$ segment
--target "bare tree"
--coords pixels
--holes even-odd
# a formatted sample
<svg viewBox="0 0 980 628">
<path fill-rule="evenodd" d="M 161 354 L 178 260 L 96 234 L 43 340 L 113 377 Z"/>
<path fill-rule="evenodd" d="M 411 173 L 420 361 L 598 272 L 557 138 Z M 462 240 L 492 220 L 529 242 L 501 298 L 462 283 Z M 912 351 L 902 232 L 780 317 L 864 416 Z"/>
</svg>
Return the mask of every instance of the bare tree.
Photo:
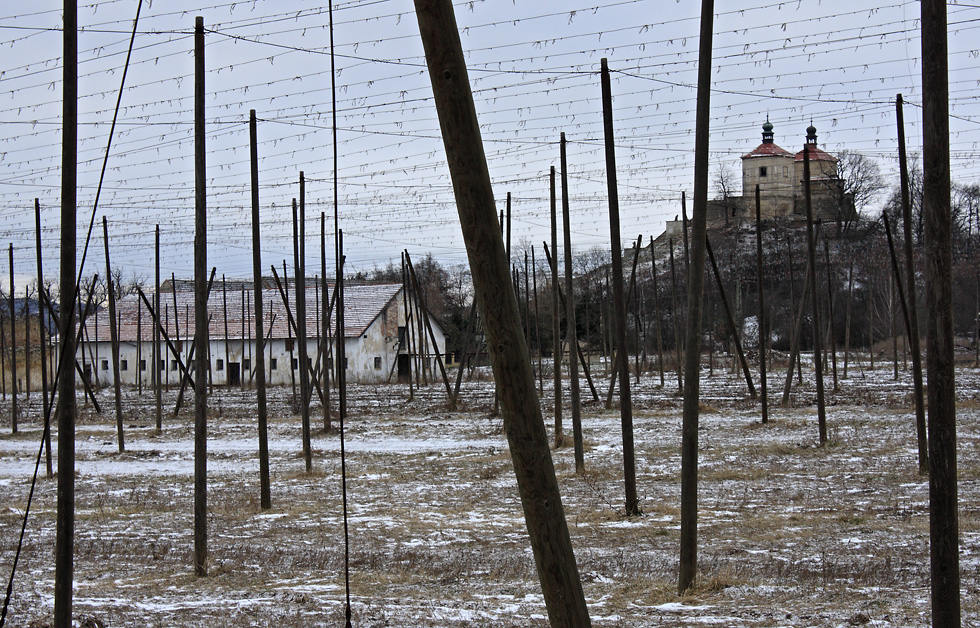
<svg viewBox="0 0 980 628">
<path fill-rule="evenodd" d="M 712 182 L 716 191 L 716 201 L 719 201 L 725 215 L 725 223 L 728 224 L 730 219 L 737 214 L 738 206 L 738 189 L 739 187 L 736 173 L 731 164 L 725 161 L 722 161 L 717 164 Z"/>
<path fill-rule="evenodd" d="M 835 214 L 839 233 L 847 232 L 859 213 L 873 203 L 887 187 L 877 162 L 864 154 L 844 149 L 837 156 L 836 172 L 839 182 L 830 187 L 834 205 L 833 210 Z"/>
</svg>

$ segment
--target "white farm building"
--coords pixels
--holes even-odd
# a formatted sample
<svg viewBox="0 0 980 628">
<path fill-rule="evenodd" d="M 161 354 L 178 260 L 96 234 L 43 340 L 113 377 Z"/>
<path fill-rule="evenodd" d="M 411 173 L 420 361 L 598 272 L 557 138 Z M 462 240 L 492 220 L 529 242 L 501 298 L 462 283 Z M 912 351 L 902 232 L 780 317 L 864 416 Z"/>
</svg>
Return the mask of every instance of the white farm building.
<svg viewBox="0 0 980 628">
<path fill-rule="evenodd" d="M 402 284 L 346 284 L 343 291 L 347 382 L 380 383 L 406 379 L 422 369 L 437 369 L 435 356 L 445 354 L 445 334 L 435 318 L 425 317 L 417 304 L 405 296 Z M 208 302 L 211 381 L 212 385 L 249 386 L 254 382 L 255 351 L 254 290 L 251 282 L 237 280 L 224 283 L 215 280 Z M 162 384 L 171 386 L 180 384 L 182 368 L 191 368 L 194 321 L 193 281 L 165 282 L 160 291 L 160 318 L 166 339 L 161 336 L 158 361 Z M 154 336 L 153 321 L 148 307 L 140 295 L 127 295 L 115 303 L 120 347 L 120 383 L 132 386 L 151 386 Z M 265 280 L 262 295 L 266 380 L 269 385 L 287 385 L 298 381 L 299 353 L 282 296 L 275 284 Z M 87 319 L 76 358 L 91 382 L 101 386 L 112 385 L 113 376 L 109 310 L 107 305 Z M 306 327 L 308 359 L 316 373 L 322 372 L 320 359 L 322 299 L 332 304 L 333 286 L 328 286 L 326 295 L 321 294 L 319 282 L 308 280 L 306 290 Z M 321 359 L 334 372 L 336 319 L 330 316 L 330 335 L 323 347 L 330 357 Z M 294 282 L 287 282 L 288 311 L 295 317 L 296 295 Z M 152 307 L 153 295 L 145 296 Z M 429 319 L 430 334 L 424 320 Z"/>
</svg>

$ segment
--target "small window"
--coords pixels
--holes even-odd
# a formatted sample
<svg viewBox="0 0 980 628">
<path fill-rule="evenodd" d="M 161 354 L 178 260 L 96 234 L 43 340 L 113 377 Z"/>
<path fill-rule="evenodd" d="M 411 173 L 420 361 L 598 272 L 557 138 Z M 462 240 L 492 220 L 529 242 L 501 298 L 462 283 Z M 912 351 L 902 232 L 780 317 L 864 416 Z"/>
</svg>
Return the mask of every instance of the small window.
<svg viewBox="0 0 980 628">
<path fill-rule="evenodd" d="M 290 352 L 294 351 L 294 340 L 291 338 L 287 338 L 285 341 L 285 351 Z"/>
<path fill-rule="evenodd" d="M 160 358 L 159 363 L 159 370 L 161 371 L 165 371 L 166 369 L 166 361 Z"/>
<path fill-rule="evenodd" d="M 139 362 L 139 367 L 140 371 L 144 371 L 145 372 L 147 367 L 145 359 L 141 359 Z"/>
<path fill-rule="evenodd" d="M 277 359 L 275 358 L 271 358 L 270 361 L 270 370 L 277 370 Z"/>
<path fill-rule="evenodd" d="M 380 357 L 374 357 L 374 368 L 379 371 L 382 367 L 382 358 Z"/>
<path fill-rule="evenodd" d="M 251 368 L 251 360 L 247 358 L 243 360 L 243 369 L 248 372 Z"/>
<path fill-rule="evenodd" d="M 297 370 L 298 366 L 298 359 L 292 357 L 291 362 L 291 366 L 292 370 Z"/>
<path fill-rule="evenodd" d="M 178 362 L 176 359 L 172 359 L 174 360 L 171 360 L 171 371 L 177 371 L 178 369 Z"/>
<path fill-rule="evenodd" d="M 218 358 L 220 359 L 216 359 L 216 370 L 221 372 L 224 368 L 224 363 L 223 359 Z"/>
<path fill-rule="evenodd" d="M 103 359 L 102 361 L 101 359 L 101 367 L 103 371 L 108 371 L 109 365 L 109 363 L 107 359 Z"/>
<path fill-rule="evenodd" d="M 128 369 L 128 361 L 125 359 L 121 359 L 120 362 L 120 370 L 123 371 L 127 371 Z"/>
<path fill-rule="evenodd" d="M 348 358 L 345 357 L 344 360 L 344 368 L 345 370 L 349 368 L 349 362 Z"/>
<path fill-rule="evenodd" d="M 759 176 L 762 177 L 767 177 L 767 167 L 762 165 L 759 169 Z"/>
<path fill-rule="evenodd" d="M 783 177 L 789 177 L 788 166 L 783 166 Z"/>
</svg>

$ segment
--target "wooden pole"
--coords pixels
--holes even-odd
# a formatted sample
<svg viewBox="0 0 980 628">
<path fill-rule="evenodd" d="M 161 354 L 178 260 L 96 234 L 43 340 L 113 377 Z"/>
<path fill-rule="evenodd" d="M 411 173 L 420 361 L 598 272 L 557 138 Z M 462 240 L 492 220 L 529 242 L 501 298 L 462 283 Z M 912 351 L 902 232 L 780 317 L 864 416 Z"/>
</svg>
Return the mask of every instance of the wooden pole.
<svg viewBox="0 0 980 628">
<path fill-rule="evenodd" d="M 331 428 L 330 403 L 330 371 L 328 362 L 330 333 L 330 315 L 331 309 L 328 303 L 328 291 L 326 266 L 325 212 L 321 212 L 320 220 L 321 232 L 321 293 L 322 291 L 320 330 L 320 342 L 321 384 L 323 399 L 321 404 L 323 417 L 323 429 L 326 434 Z"/>
<path fill-rule="evenodd" d="M 837 392 L 839 388 L 837 365 L 836 349 L 834 301 L 834 294 L 828 244 L 824 238 L 825 268 L 827 276 L 827 291 L 828 307 L 829 329 L 829 347 L 831 358 L 831 362 L 833 381 L 833 391 Z"/>
<path fill-rule="evenodd" d="M 739 331 L 736 325 L 734 317 L 730 308 L 711 245 L 709 241 L 705 235 L 706 242 L 705 246 L 722 303 L 730 333 L 731 333 L 738 361 L 741 366 L 751 398 L 755 399 L 757 395 L 752 381 L 750 369 L 741 344 Z"/>
<path fill-rule="evenodd" d="M 658 354 L 658 364 L 660 379 L 660 387 L 663 388 L 665 384 L 665 377 L 663 363 L 662 319 L 660 304 L 660 295 L 659 291 L 655 257 L 655 241 L 651 239 L 650 247 L 651 257 L 651 272 L 653 284 L 654 299 L 656 322 L 656 327 Z"/>
<path fill-rule="evenodd" d="M 556 170 L 553 165 L 550 169 L 550 180 L 551 249 L 555 252 L 551 257 L 552 299 L 553 351 L 553 387 L 554 409 L 554 441 L 556 449 L 564 444 L 563 429 L 561 382 L 561 316 L 559 306 L 559 296 L 560 286 L 558 277 L 557 254 L 557 205 Z"/>
<path fill-rule="evenodd" d="M 224 342 L 224 358 L 225 380 L 226 385 L 230 385 L 230 369 L 228 364 L 229 360 L 229 334 L 227 308 L 227 289 L 225 276 L 223 273 L 222 278 L 222 303 Z"/>
<path fill-rule="evenodd" d="M 845 345 L 843 371 L 843 378 L 848 379 L 848 373 L 851 324 L 851 308 L 853 293 L 853 256 L 848 256 L 850 257 L 848 273 L 848 293 L 846 305 L 845 322 Z"/>
<path fill-rule="evenodd" d="M 264 347 L 263 323 L 264 319 L 262 291 L 261 258 L 261 239 L 257 126 L 256 111 L 252 109 L 249 116 L 250 150 L 250 168 L 252 247 L 255 339 L 256 339 L 255 364 L 255 377 L 257 389 L 258 440 L 260 471 L 260 505 L 263 510 L 271 509 L 271 487 L 269 467 L 267 412 L 266 369 Z"/>
<path fill-rule="evenodd" d="M 25 299 L 22 306 L 22 317 L 25 323 L 24 338 L 24 346 L 25 384 L 25 396 L 29 399 L 31 391 L 31 370 L 30 368 L 31 358 L 29 302 L 30 298 L 30 291 L 29 286 L 25 286 Z"/>
<path fill-rule="evenodd" d="M 55 553 L 54 628 L 70 628 L 72 623 L 72 608 L 74 532 L 75 422 L 76 409 L 74 368 L 76 364 L 76 353 L 73 304 L 76 291 L 77 123 L 78 92 L 77 87 L 78 64 L 77 53 L 77 0 L 64 0 L 63 33 L 63 122 L 62 143 L 60 292 L 65 313 L 60 322 L 59 336 L 62 344 L 58 363 L 58 478 Z"/>
<path fill-rule="evenodd" d="M 551 625 L 575 628 L 591 626 L 571 543 L 526 347 L 521 336 L 517 303 L 509 282 L 508 262 L 502 241 L 496 237 L 494 201 L 478 123 L 451 0 L 418 0 L 414 1 L 448 159 L 473 278 L 474 288 L 481 312 L 503 416 L 535 561 Z"/>
<path fill-rule="evenodd" d="M 627 517 L 640 514 L 636 487 L 632 416 L 632 405 L 626 335 L 626 298 L 623 280 L 622 255 L 614 142 L 611 87 L 607 59 L 601 58 L 601 81 L 607 182 L 610 210 L 610 223 L 616 342 L 619 368 L 620 390 L 620 408 L 623 444 L 625 496 L 625 510 Z"/>
<path fill-rule="evenodd" d="M 156 434 L 162 434 L 162 386 L 161 367 L 162 360 L 160 343 L 161 335 L 161 322 L 157 319 L 154 326 L 153 339 L 154 337 L 152 356 L 152 375 L 154 388 L 155 400 Z M 155 283 L 153 307 L 148 309 L 152 310 L 154 319 L 160 311 L 160 234 L 159 225 L 156 225 L 155 236 Z"/>
<path fill-rule="evenodd" d="M 48 479 L 53 476 L 53 467 L 51 449 L 50 422 L 50 402 L 52 398 L 48 392 L 48 378 L 47 343 L 48 329 L 42 303 L 44 296 L 42 261 L 41 221 L 39 199 L 35 197 L 36 246 L 37 268 L 38 308 L 40 359 L 42 380 L 42 406 L 44 418 L 44 427 L 46 470 Z"/>
<path fill-rule="evenodd" d="M 537 372 L 539 387 L 539 396 L 543 396 L 543 373 L 542 366 L 543 360 L 540 327 L 540 318 L 538 297 L 537 284 L 537 270 L 534 245 L 531 246 L 531 258 L 532 276 L 534 307 L 535 336 L 537 351 Z"/>
<path fill-rule="evenodd" d="M 909 180 L 905 141 L 903 107 L 902 95 L 898 93 L 896 101 L 901 192 L 905 244 L 904 248 L 906 271 L 906 280 L 908 288 L 909 342 L 912 359 L 919 469 L 920 474 L 927 474 L 929 468 L 928 455 L 928 441 L 925 411 L 923 377 L 916 291 L 915 271 L 912 242 L 912 224 L 909 187 Z M 976 343 L 979 351 L 980 343 Z"/>
<path fill-rule="evenodd" d="M 456 410 L 456 400 L 452 390 L 442 357 L 432 328 L 427 306 L 419 286 L 418 278 L 408 252 L 406 249 L 405 254 L 406 264 L 418 297 L 418 301 L 420 308 L 425 328 L 432 343 L 433 349 L 440 372 L 446 388 L 450 412 Z"/>
<path fill-rule="evenodd" d="M 114 400 L 116 419 L 118 450 L 122 454 L 125 449 L 122 408 L 121 401 L 121 390 L 119 356 L 119 343 L 116 313 L 115 288 L 113 284 L 111 271 L 108 238 L 107 220 L 104 215 L 102 221 L 103 231 L 109 306 L 110 324 L 111 356 L 113 368 L 114 394 Z"/>
<path fill-rule="evenodd" d="M 195 21 L 195 241 L 194 269 L 195 289 L 195 339 L 199 347 L 195 362 L 195 486 L 194 510 L 195 563 L 197 576 L 206 576 L 208 555 L 207 544 L 207 384 L 204 374 L 209 367 L 209 338 L 207 301 L 208 297 L 206 221 L 207 214 L 206 199 L 205 95 L 205 46 L 203 17 L 198 16 Z"/>
<path fill-rule="evenodd" d="M 679 592 L 684 593 L 693 584 L 697 569 L 697 491 L 700 352 L 704 278 L 704 255 L 707 242 L 706 235 L 709 141 L 711 64 L 714 0 L 702 0 L 696 114 L 694 203 L 690 265 L 688 277 L 687 333 L 684 375 L 684 391 L 682 437 L 680 566 L 679 573 Z"/>
<path fill-rule="evenodd" d="M 17 433 L 18 429 L 17 421 L 18 415 L 17 397 L 18 387 L 17 373 L 16 369 L 17 357 L 16 319 L 15 308 L 14 262 L 13 253 L 13 246 L 11 242 L 9 245 L 9 284 L 10 288 L 9 297 L 9 304 L 10 326 L 11 331 L 10 340 L 10 359 L 9 361 L 11 373 L 11 425 L 12 433 Z"/>
<path fill-rule="evenodd" d="M 669 255 L 672 291 L 671 292 L 674 346 L 675 352 L 675 369 L 677 374 L 678 386 L 679 391 L 683 391 L 682 365 L 681 354 L 681 341 L 679 325 L 679 316 L 677 300 L 677 291 L 678 293 L 674 255 L 674 245 L 672 237 L 669 241 Z"/>
<path fill-rule="evenodd" d="M 567 144 L 565 134 L 561 131 L 560 140 L 560 152 L 564 253 L 566 339 L 569 349 L 569 371 L 575 467 L 578 474 L 585 470 L 584 457 L 584 443 L 582 431 L 580 388 L 577 354 L 578 343 L 572 268 L 572 257 L 567 156 Z"/>
<path fill-rule="evenodd" d="M 928 305 L 927 353 L 928 391 L 928 435 L 930 466 L 930 511 L 932 622 L 934 628 L 959 627 L 960 621 L 956 444 L 952 285 L 948 72 L 946 4 L 944 0 L 922 0 L 921 5 L 921 28 L 923 108 L 923 203 L 925 252 L 926 301 Z"/>
<path fill-rule="evenodd" d="M 305 248 L 303 244 L 305 237 L 305 229 L 303 225 L 305 217 L 302 209 L 297 223 L 297 205 L 294 199 L 293 204 L 294 247 L 294 278 L 296 318 L 296 343 L 298 347 L 298 365 L 300 384 L 300 406 L 304 459 L 307 474 L 312 472 L 312 455 L 310 418 L 308 400 L 308 392 L 310 387 L 309 364 L 307 357 L 307 328 L 305 300 Z M 305 180 L 302 172 L 300 172 L 300 192 L 301 208 L 305 192 Z"/>
<path fill-rule="evenodd" d="M 613 367 L 611 376 L 609 389 L 607 393 L 605 405 L 606 409 L 611 409 L 612 405 L 612 399 L 617 379 L 619 377 L 620 361 L 625 359 L 628 371 L 628 352 L 622 352 L 617 350 L 613 356 Z M 625 298 L 626 302 L 632 301 L 636 282 L 636 271 L 638 263 L 638 256 L 634 256 L 632 264 L 630 277 L 627 286 Z M 635 250 L 639 251 L 642 244 L 642 235 L 639 235 L 634 247 Z"/>
<path fill-rule="evenodd" d="M 766 323 L 767 311 L 765 301 L 761 211 L 761 200 L 760 185 L 755 186 L 756 232 L 757 272 L 759 315 L 758 325 L 760 364 L 760 386 L 761 420 L 763 424 L 768 423 L 768 407 L 766 357 L 766 349 L 768 342 L 768 327 Z"/>
<path fill-rule="evenodd" d="M 827 442 L 827 433 L 823 378 L 819 311 L 817 295 L 815 251 L 816 244 L 814 232 L 811 191 L 809 154 L 810 144 L 806 143 L 803 150 L 804 158 L 804 183 L 807 235 L 808 272 L 811 307 L 814 364 L 816 380 L 819 441 L 821 446 Z"/>
</svg>

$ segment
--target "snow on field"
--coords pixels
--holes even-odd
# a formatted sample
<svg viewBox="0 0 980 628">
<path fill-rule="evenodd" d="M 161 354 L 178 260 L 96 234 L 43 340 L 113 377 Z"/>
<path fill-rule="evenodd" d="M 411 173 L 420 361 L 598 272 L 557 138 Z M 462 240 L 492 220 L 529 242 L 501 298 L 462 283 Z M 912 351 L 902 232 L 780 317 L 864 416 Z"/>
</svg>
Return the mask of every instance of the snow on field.
<svg viewBox="0 0 980 628">
<path fill-rule="evenodd" d="M 552 450 L 592 621 L 597 626 L 929 626 L 928 483 L 918 475 L 910 377 L 903 371 L 896 382 L 889 363 L 870 371 L 864 363 L 834 392 L 828 375 L 829 445 L 818 448 L 813 381 L 794 389 L 792 408 L 771 404 L 771 424 L 760 425 L 758 403 L 748 398 L 744 381 L 719 369 L 703 376 L 700 431 L 699 580 L 694 592 L 677 596 L 681 397 L 669 372 L 663 390 L 657 374 L 645 374 L 634 389 L 637 474 L 642 516 L 624 518 L 620 415 L 593 400 L 583 380 L 586 473 L 576 475 L 570 446 Z M 338 432 L 322 433 L 319 405 L 313 410 L 315 472 L 304 473 L 299 417 L 292 414 L 288 386 L 270 394 L 270 442 L 274 508 L 259 509 L 254 391 L 214 390 L 209 421 L 209 577 L 197 578 L 192 565 L 193 417 L 189 407 L 173 418 L 174 390 L 165 395 L 164 433 L 155 435 L 152 394 L 125 391 L 126 453 L 117 453 L 110 390 L 102 391 L 103 414 L 83 406 L 77 431 L 75 613 L 93 616 L 111 626 L 328 626 L 343 621 L 344 555 Z M 352 388 L 346 436 L 349 507 L 351 593 L 355 626 L 547 626 L 547 619 L 524 525 L 502 420 L 492 415 L 492 388 L 487 382 L 463 382 L 463 410 L 449 413 L 441 386 L 424 387 L 410 402 L 405 387 L 377 386 Z M 965 626 L 980 624 L 980 371 L 963 368 L 957 373 L 962 595 Z M 43 462 L 8 617 L 11 626 L 45 626 L 52 609 L 55 481 L 44 477 Z M 34 392 L 22 417 L 20 433 L 0 435 L 0 563 L 6 576 L 12 563 L 40 436 L 40 397 Z M 770 376 L 769 393 L 778 402 L 785 371 Z M 551 431 L 551 389 L 546 383 L 543 407 Z M 10 399 L 0 403 L 0 416 L 9 417 Z"/>
</svg>

